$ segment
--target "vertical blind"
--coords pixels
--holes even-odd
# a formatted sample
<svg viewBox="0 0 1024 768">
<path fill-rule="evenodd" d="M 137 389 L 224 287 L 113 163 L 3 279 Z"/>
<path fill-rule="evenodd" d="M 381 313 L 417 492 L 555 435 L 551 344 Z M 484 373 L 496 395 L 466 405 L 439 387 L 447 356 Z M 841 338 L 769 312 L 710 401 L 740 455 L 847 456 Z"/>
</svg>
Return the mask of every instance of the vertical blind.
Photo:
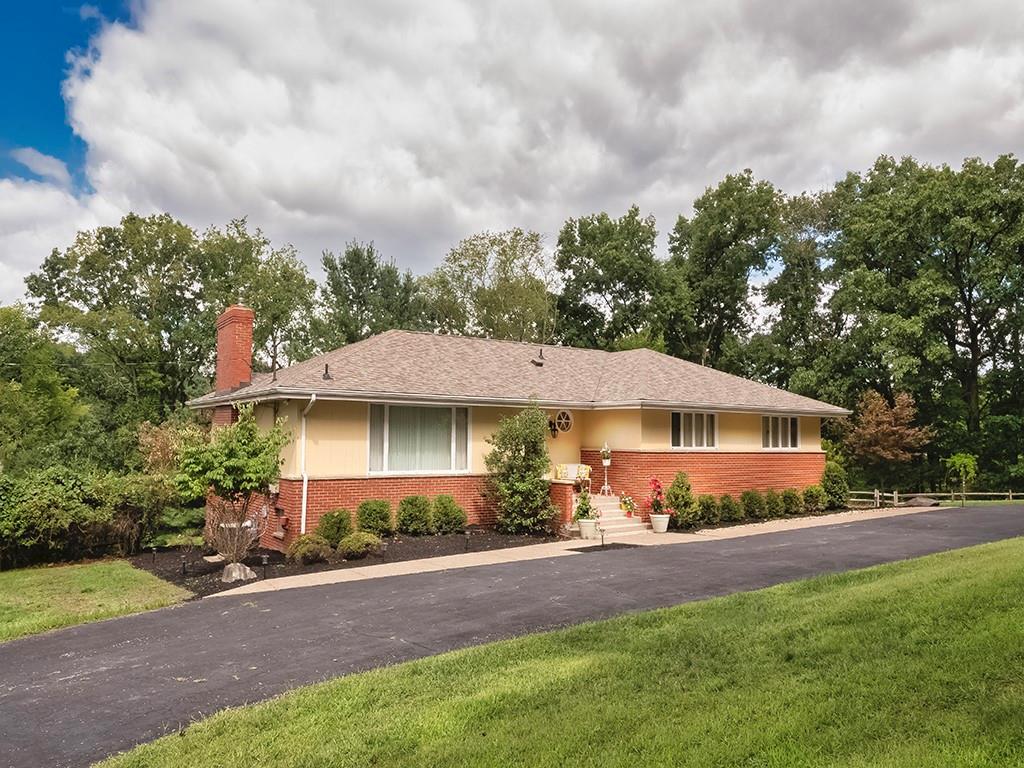
<svg viewBox="0 0 1024 768">
<path fill-rule="evenodd" d="M 799 421 L 797 417 L 763 416 L 762 421 L 762 448 L 799 448 Z"/>
<path fill-rule="evenodd" d="M 717 443 L 716 422 L 716 415 L 712 413 L 672 412 L 671 417 L 671 447 L 700 448 L 715 448 Z"/>
<path fill-rule="evenodd" d="M 411 472 L 465 471 L 468 467 L 468 408 L 409 406 L 393 406 L 373 404 L 370 410 L 370 471 Z"/>
</svg>

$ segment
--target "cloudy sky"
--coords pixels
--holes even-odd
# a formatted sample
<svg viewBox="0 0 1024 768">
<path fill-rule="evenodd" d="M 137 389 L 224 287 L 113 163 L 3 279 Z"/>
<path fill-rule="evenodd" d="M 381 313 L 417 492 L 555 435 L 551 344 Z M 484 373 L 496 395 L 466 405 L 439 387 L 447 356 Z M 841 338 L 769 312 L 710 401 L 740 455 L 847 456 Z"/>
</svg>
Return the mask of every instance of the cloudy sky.
<svg viewBox="0 0 1024 768">
<path fill-rule="evenodd" d="M 884 153 L 957 164 L 966 156 L 1020 153 L 1024 122 L 1024 12 L 1016 2 L 740 2 L 473 0 L 342 2 L 338 0 L 113 0 L 87 5 L 46 0 L 7 7 L 0 37 L 5 75 L 0 88 L 0 302 L 20 297 L 23 277 L 54 247 L 65 247 L 76 230 L 116 222 L 125 211 L 167 211 L 200 228 L 245 215 L 277 243 L 292 242 L 312 266 L 324 248 L 340 249 L 348 239 L 372 239 L 402 266 L 425 272 L 459 239 L 478 230 L 520 226 L 537 229 L 552 242 L 564 217 L 604 210 L 618 215 L 633 201 L 657 216 L 662 235 L 705 187 L 746 166 L 791 192 L 822 187 Z"/>
</svg>

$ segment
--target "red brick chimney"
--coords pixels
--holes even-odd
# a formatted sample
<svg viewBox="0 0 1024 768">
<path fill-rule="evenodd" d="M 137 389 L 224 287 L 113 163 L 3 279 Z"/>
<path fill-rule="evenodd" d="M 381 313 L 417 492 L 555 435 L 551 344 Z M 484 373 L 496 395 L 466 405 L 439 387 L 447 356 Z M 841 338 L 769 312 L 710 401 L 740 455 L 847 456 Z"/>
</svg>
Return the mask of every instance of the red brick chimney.
<svg viewBox="0 0 1024 768">
<path fill-rule="evenodd" d="M 254 313 L 252 309 L 239 305 L 231 305 L 217 318 L 216 367 L 215 388 L 217 392 L 229 391 L 251 382 L 252 374 L 252 356 Z"/>
</svg>

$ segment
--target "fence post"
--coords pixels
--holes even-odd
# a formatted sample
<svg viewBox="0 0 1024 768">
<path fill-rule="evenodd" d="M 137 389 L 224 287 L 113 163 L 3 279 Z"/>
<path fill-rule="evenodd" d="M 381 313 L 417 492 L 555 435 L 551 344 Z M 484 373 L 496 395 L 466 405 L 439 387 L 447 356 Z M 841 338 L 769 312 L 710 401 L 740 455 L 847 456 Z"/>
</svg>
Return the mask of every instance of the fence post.
<svg viewBox="0 0 1024 768">
<path fill-rule="evenodd" d="M 894 489 L 893 494 L 893 505 L 894 507 L 898 506 L 899 502 L 899 498 L 898 491 Z"/>
<path fill-rule="evenodd" d="M 1011 503 L 1013 500 L 1013 492 L 1011 488 L 1008 492 L 1008 499 Z"/>
<path fill-rule="evenodd" d="M 881 507 L 881 495 L 879 489 L 875 488 L 874 491 L 874 507 L 877 509 Z"/>
</svg>

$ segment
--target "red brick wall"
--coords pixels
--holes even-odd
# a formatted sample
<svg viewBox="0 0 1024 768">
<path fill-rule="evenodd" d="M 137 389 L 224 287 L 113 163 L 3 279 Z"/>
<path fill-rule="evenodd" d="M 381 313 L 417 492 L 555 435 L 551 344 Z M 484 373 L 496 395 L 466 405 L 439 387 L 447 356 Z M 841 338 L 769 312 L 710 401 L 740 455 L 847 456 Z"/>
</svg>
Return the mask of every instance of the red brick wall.
<svg viewBox="0 0 1024 768">
<path fill-rule="evenodd" d="M 574 487 L 572 483 L 558 482 L 553 482 L 550 486 L 550 495 L 552 504 L 559 510 L 559 515 L 556 519 L 556 527 L 560 527 L 568 524 L 572 522 L 573 507 L 574 501 Z"/>
<path fill-rule="evenodd" d="M 217 319 L 216 328 L 217 332 L 215 389 L 219 392 L 227 391 L 250 382 L 252 378 L 252 356 L 254 311 L 246 307 L 234 305 L 227 308 Z"/>
<path fill-rule="evenodd" d="M 648 482 L 652 476 L 658 477 L 667 488 L 678 471 L 687 472 L 695 494 L 731 495 L 736 496 L 746 490 L 782 490 L 790 487 L 800 489 L 820 482 L 826 457 L 823 453 L 781 452 L 723 452 L 715 451 L 697 452 L 646 452 L 613 451 L 612 463 L 608 470 L 608 478 L 614 494 L 632 496 L 642 510 L 649 491 Z M 591 465 L 595 484 L 604 478 L 598 450 L 581 450 L 581 463 Z"/>
<path fill-rule="evenodd" d="M 229 405 L 224 405 L 213 408 L 211 422 L 213 426 L 227 426 L 238 420 L 238 413 L 236 409 Z"/>
<path fill-rule="evenodd" d="M 444 494 L 450 495 L 466 510 L 469 524 L 493 525 L 496 513 L 483 496 L 485 475 L 457 475 L 453 476 L 421 475 L 339 479 L 309 479 L 307 493 L 307 533 L 313 533 L 322 514 L 339 507 L 352 511 L 354 523 L 356 509 L 361 501 L 369 499 L 384 499 L 391 502 L 393 515 L 400 501 L 407 496 L 420 494 L 432 497 Z M 276 503 L 277 511 L 271 513 L 271 521 L 261 543 L 266 547 L 284 550 L 300 533 L 301 518 L 302 480 L 282 479 L 279 484 L 280 491 Z M 281 529 L 283 519 L 287 519 L 284 540 L 274 537 L 273 533 Z"/>
</svg>

